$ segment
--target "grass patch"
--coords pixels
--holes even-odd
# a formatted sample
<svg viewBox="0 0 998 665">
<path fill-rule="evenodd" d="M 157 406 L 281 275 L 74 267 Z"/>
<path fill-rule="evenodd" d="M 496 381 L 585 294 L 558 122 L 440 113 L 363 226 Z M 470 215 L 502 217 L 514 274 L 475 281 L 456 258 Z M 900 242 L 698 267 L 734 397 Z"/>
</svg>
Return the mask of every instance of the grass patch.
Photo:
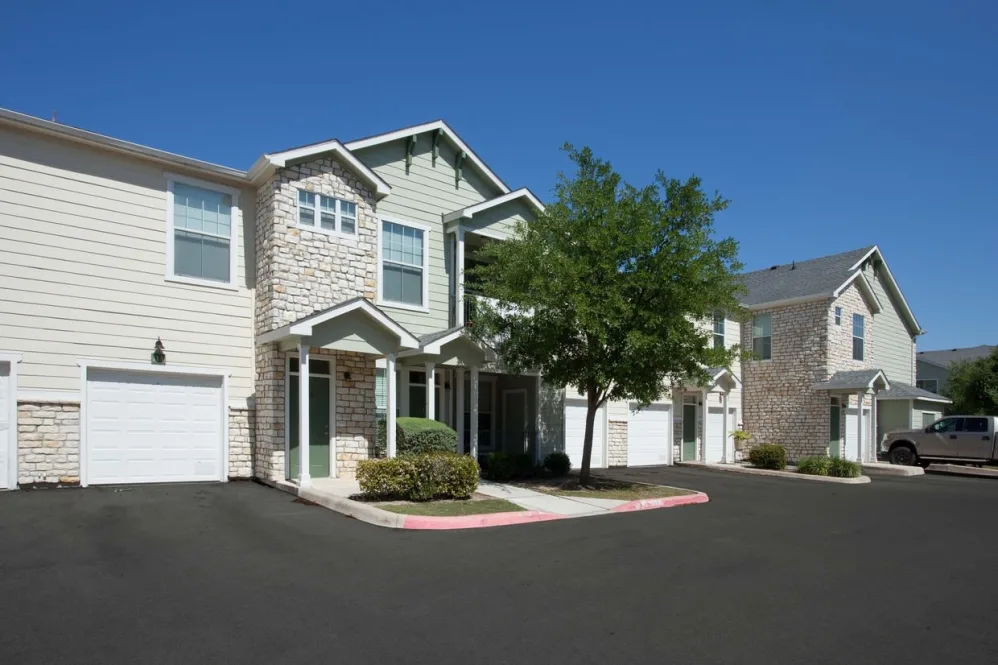
<svg viewBox="0 0 998 665">
<path fill-rule="evenodd" d="M 423 516 L 461 516 L 523 511 L 525 509 L 505 499 L 489 499 L 478 500 L 461 500 L 433 501 L 421 503 L 386 503 L 376 504 L 377 507 L 390 512 L 400 514 Z"/>
<path fill-rule="evenodd" d="M 694 491 L 666 486 L 652 485 L 605 479 L 592 479 L 585 485 L 580 485 L 577 477 L 564 480 L 541 480 L 534 482 L 523 482 L 518 484 L 528 489 L 558 496 L 620 500 L 627 501 L 651 498 L 662 498 L 695 494 Z"/>
</svg>

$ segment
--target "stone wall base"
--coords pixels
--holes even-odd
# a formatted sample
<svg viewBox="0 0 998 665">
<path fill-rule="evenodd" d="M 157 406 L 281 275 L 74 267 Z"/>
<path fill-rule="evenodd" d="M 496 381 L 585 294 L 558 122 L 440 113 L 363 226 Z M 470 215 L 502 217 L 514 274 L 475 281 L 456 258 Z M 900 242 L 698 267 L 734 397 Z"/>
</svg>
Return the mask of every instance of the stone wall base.
<svg viewBox="0 0 998 665">
<path fill-rule="evenodd" d="M 607 462 L 609 467 L 623 467 L 628 465 L 628 449 L 627 445 L 628 429 L 628 423 L 625 421 L 609 421 L 608 426 L 608 458 Z"/>
<path fill-rule="evenodd" d="M 79 485 L 80 479 L 80 408 L 78 404 L 32 402 L 19 402 L 18 407 L 17 430 L 17 474 L 19 486 L 39 486 L 54 487 Z"/>
</svg>

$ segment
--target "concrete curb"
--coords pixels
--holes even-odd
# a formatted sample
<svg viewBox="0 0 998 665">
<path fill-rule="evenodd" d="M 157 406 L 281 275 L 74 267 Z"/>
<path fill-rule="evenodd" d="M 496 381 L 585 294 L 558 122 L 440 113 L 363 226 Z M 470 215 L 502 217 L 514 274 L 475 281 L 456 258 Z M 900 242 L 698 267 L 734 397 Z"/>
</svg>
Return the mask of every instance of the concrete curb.
<svg viewBox="0 0 998 665">
<path fill-rule="evenodd" d="M 870 483 L 871 479 L 867 476 L 862 476 L 855 478 L 842 478 L 804 474 L 787 471 L 779 471 L 731 465 L 708 464 L 696 462 L 676 462 L 676 466 L 709 470 L 730 473 L 765 476 L 800 480 L 853 485 Z"/>
<path fill-rule="evenodd" d="M 911 477 L 924 475 L 925 472 L 923 468 L 918 466 L 903 466 L 890 464 L 876 463 L 866 463 L 862 465 L 863 472 L 872 475 L 879 475 L 899 477 Z"/>
<path fill-rule="evenodd" d="M 499 526 L 504 526 L 564 519 L 568 516 L 540 511 L 520 511 L 514 512 L 461 516 L 431 516 L 397 515 L 404 518 L 401 528 L 409 529 L 428 530 L 466 529 Z"/>
<path fill-rule="evenodd" d="M 949 464 L 930 464 L 925 472 L 930 474 L 947 475 L 982 478 L 998 478 L 998 468 L 981 468 Z"/>
<path fill-rule="evenodd" d="M 697 492 L 694 494 L 669 497 L 642 499 L 631 501 L 611 509 L 611 512 L 631 512 L 663 508 L 668 508 L 686 505 L 700 504 L 709 502 L 709 498 L 707 494 L 702 492 Z"/>
<path fill-rule="evenodd" d="M 405 521 L 408 516 L 389 512 L 364 503 L 341 497 L 334 496 L 324 492 L 318 492 L 311 488 L 307 487 L 299 489 L 298 496 L 329 509 L 368 523 L 389 528 L 404 528 Z"/>
</svg>

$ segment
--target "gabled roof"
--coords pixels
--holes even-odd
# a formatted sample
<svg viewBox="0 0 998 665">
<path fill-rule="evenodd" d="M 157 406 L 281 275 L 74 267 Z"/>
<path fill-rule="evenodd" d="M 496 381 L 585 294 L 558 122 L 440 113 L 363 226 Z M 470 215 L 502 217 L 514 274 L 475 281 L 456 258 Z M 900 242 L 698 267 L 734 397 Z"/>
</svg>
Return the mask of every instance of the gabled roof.
<svg viewBox="0 0 998 665">
<path fill-rule="evenodd" d="M 743 274 L 741 278 L 746 290 L 741 303 L 749 309 L 760 309 L 768 307 L 835 298 L 842 294 L 849 285 L 855 283 L 866 298 L 875 312 L 880 312 L 884 303 L 879 302 L 872 287 L 863 272 L 864 266 L 871 260 L 878 261 L 883 271 L 885 286 L 896 302 L 896 308 L 912 335 L 921 334 L 922 331 L 878 247 L 874 245 L 833 255 L 782 265 Z"/>
<path fill-rule="evenodd" d="M 467 144 L 460 137 L 444 120 L 436 120 L 431 122 L 412 126 L 347 142 L 346 146 L 349 150 L 354 151 L 428 132 L 434 131 L 439 129 L 456 148 L 466 154 L 468 160 L 498 189 L 505 194 L 510 192 L 509 188 Z"/>
<path fill-rule="evenodd" d="M 443 221 L 447 223 L 464 218 L 469 219 L 473 218 L 475 214 L 485 211 L 515 200 L 522 199 L 532 206 L 535 210 L 541 212 L 545 210 L 544 206 L 536 196 L 527 188 L 520 188 L 501 196 L 448 213 L 444 215 Z"/>
<path fill-rule="evenodd" d="M 264 344 L 281 340 L 290 336 L 299 336 L 303 337 L 312 335 L 314 327 L 348 313 L 358 310 L 363 312 L 383 327 L 400 338 L 399 346 L 406 349 L 420 348 L 420 340 L 380 309 L 362 297 L 356 297 L 319 311 L 259 336 L 256 340 L 256 344 Z"/>
<path fill-rule="evenodd" d="M 282 168 L 293 161 L 311 158 L 324 154 L 333 154 L 352 169 L 373 188 L 377 198 L 382 198 L 390 194 L 391 188 L 388 183 L 362 162 L 338 140 L 332 139 L 326 141 L 274 153 L 264 154 L 254 163 L 249 172 L 249 178 L 256 183 L 268 177 L 278 168 Z"/>
<path fill-rule="evenodd" d="M 932 392 L 907 384 L 899 382 L 892 382 L 889 389 L 877 394 L 877 400 L 916 400 L 937 402 L 944 403 L 953 403 L 950 399 Z"/>
<path fill-rule="evenodd" d="M 975 347 L 959 348 L 946 350 L 924 351 L 918 352 L 916 357 L 918 361 L 923 361 L 942 368 L 947 368 L 955 362 L 974 360 L 990 355 L 996 347 L 992 345 L 980 345 Z"/>
<path fill-rule="evenodd" d="M 816 390 L 833 391 L 866 390 L 873 388 L 879 385 L 889 390 L 891 385 L 883 371 L 878 369 L 839 371 L 832 375 L 827 381 L 813 385 L 812 388 Z"/>
</svg>

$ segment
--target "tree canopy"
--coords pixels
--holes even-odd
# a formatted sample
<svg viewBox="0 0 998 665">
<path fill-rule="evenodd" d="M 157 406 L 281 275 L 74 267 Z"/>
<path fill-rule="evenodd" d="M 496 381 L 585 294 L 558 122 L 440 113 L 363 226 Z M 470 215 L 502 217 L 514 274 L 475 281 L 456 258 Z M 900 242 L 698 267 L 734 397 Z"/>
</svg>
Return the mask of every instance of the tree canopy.
<svg viewBox="0 0 998 665">
<path fill-rule="evenodd" d="M 998 347 L 987 356 L 971 361 L 955 363 L 950 367 L 948 382 L 945 395 L 954 401 L 949 411 L 954 414 L 977 415 L 998 415 Z"/>
<path fill-rule="evenodd" d="M 545 381 L 575 389 L 587 399 L 588 408 L 581 479 L 588 479 L 594 414 L 607 400 L 635 400 L 645 405 L 663 395 L 665 384 L 707 385 L 707 367 L 729 367 L 738 350 L 714 347 L 710 323 L 715 312 L 726 312 L 731 319 L 739 309 L 737 242 L 730 238 L 714 239 L 713 218 L 729 204 L 720 194 L 706 195 L 697 176 L 680 181 L 658 172 L 652 184 L 639 188 L 626 184 L 610 163 L 595 157 L 589 148 L 564 147 L 576 169 L 570 176 L 559 174 L 554 200 L 531 224 L 519 224 L 510 240 L 488 243 L 478 254 L 485 262 L 472 273 L 483 296 L 497 300 L 500 306 L 478 301 L 472 330 L 491 344 L 510 371 L 540 371 Z"/>
</svg>

